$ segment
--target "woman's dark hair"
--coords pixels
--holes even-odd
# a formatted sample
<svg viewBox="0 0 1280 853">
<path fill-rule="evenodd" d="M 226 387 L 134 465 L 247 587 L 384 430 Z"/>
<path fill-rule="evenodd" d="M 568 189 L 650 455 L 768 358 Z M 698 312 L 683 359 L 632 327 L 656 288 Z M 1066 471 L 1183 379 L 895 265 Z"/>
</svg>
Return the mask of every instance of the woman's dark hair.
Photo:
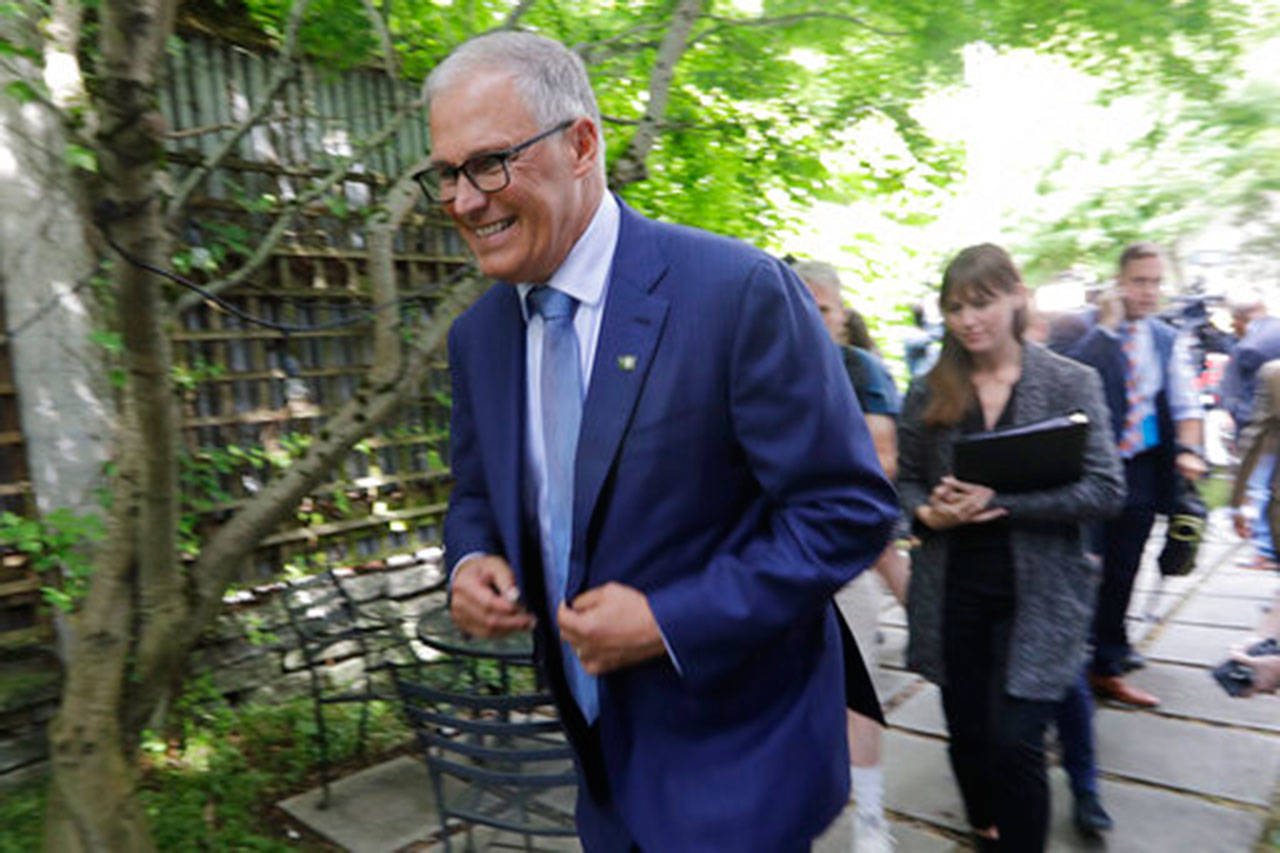
<svg viewBox="0 0 1280 853">
<path fill-rule="evenodd" d="M 951 260 L 945 271 L 938 303 L 945 317 L 947 304 L 953 299 L 962 299 L 976 296 L 994 298 L 1000 295 L 1017 293 L 1021 285 L 1021 276 L 1007 252 L 997 245 L 986 243 L 965 248 Z M 940 356 L 925 378 L 930 397 L 921 417 L 925 425 L 933 429 L 957 425 L 976 399 L 971 379 L 972 357 L 948 330 L 944 333 Z M 1027 325 L 1027 311 L 1024 305 L 1015 312 L 1013 322 L 1015 339 L 1022 341 Z"/>
<path fill-rule="evenodd" d="M 870 334 L 863 315 L 855 309 L 845 308 L 844 324 L 847 344 L 872 352 L 876 352 L 877 348 Z"/>
</svg>

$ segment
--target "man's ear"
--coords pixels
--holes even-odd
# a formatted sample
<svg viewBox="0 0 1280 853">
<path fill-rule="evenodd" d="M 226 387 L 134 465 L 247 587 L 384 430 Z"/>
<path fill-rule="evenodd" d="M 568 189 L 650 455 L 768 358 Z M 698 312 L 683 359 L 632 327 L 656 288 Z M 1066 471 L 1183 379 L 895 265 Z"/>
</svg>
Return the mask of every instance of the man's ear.
<svg viewBox="0 0 1280 853">
<path fill-rule="evenodd" d="M 580 117 L 566 131 L 574 156 L 574 171 L 575 175 L 585 174 L 598 168 L 598 164 L 601 156 L 599 132 L 595 122 L 588 117 Z"/>
</svg>

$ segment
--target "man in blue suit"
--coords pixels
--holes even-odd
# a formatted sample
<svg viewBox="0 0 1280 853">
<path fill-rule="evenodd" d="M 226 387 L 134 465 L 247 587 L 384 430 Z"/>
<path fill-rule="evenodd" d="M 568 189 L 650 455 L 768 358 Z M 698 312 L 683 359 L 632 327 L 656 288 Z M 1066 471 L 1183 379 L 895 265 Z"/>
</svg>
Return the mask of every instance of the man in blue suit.
<svg viewBox="0 0 1280 853">
<path fill-rule="evenodd" d="M 1112 420 L 1113 435 L 1125 467 L 1127 496 L 1121 515 L 1102 524 L 1097 544 L 1104 563 L 1094 627 L 1094 653 L 1088 678 L 1095 692 L 1108 699 L 1139 707 L 1155 707 L 1160 699 L 1123 679 L 1125 672 L 1146 665 L 1128 641 L 1125 619 L 1142 554 L 1157 513 L 1169 514 L 1175 510 L 1180 478 L 1194 482 L 1207 471 L 1203 456 L 1203 412 L 1194 390 L 1192 370 L 1184 346 L 1179 345 L 1175 329 L 1157 318 L 1164 261 L 1157 246 L 1142 241 L 1129 246 L 1121 253 L 1115 291 L 1102 296 L 1096 324 L 1068 351 L 1071 356 L 1099 370 Z"/>
<path fill-rule="evenodd" d="M 434 70 L 428 83 L 433 164 L 419 181 L 456 224 L 484 272 L 499 280 L 450 330 L 453 492 L 445 525 L 453 618 L 463 630 L 483 637 L 530 629 L 579 761 L 578 831 L 587 850 L 804 850 L 844 806 L 848 793 L 841 654 L 831 595 L 883 551 L 897 510 L 835 349 L 827 345 L 812 299 L 784 264 L 733 241 L 644 219 L 606 192 L 599 113 L 580 59 L 556 43 L 529 33 L 483 35 L 463 45 Z"/>
</svg>

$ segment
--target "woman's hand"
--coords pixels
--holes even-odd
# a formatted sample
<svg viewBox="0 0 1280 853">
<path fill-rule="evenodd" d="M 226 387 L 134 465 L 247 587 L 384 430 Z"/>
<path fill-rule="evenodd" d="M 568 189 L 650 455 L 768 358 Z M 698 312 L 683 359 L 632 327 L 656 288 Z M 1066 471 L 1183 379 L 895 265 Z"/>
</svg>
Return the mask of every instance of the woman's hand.
<svg viewBox="0 0 1280 853">
<path fill-rule="evenodd" d="M 984 486 L 958 480 L 950 476 L 944 476 L 930 494 L 929 503 L 917 509 L 917 515 L 924 524 L 934 530 L 944 530 L 966 524 L 985 523 L 1007 515 L 1008 509 L 988 506 L 995 495 L 994 490 Z"/>
</svg>

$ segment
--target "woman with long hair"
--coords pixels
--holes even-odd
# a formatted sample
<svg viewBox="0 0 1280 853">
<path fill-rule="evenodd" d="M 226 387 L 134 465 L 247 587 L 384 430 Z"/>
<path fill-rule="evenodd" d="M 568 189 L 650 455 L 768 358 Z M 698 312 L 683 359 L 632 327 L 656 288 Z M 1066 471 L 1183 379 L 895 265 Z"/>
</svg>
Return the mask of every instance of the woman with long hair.
<svg viewBox="0 0 1280 853">
<path fill-rule="evenodd" d="M 928 373 L 912 382 L 899 422 L 899 493 L 919 544 L 913 551 L 908 603 L 908 666 L 940 685 L 950 738 L 949 756 L 980 850 L 1042 851 L 1047 833 L 1049 802 L 1043 743 L 1046 725 L 1083 665 L 1100 571 L 1085 555 L 1083 523 L 1115 514 L 1122 505 L 1125 487 L 1097 372 L 1024 340 L 1028 296 L 1014 263 L 1000 246 L 984 244 L 965 248 L 947 265 L 939 298 L 946 328 L 939 360 Z M 959 436 L 1040 421 L 1082 410 L 1089 422 L 1080 479 L 1065 485 L 1006 494 L 952 475 L 953 445 Z"/>
</svg>

